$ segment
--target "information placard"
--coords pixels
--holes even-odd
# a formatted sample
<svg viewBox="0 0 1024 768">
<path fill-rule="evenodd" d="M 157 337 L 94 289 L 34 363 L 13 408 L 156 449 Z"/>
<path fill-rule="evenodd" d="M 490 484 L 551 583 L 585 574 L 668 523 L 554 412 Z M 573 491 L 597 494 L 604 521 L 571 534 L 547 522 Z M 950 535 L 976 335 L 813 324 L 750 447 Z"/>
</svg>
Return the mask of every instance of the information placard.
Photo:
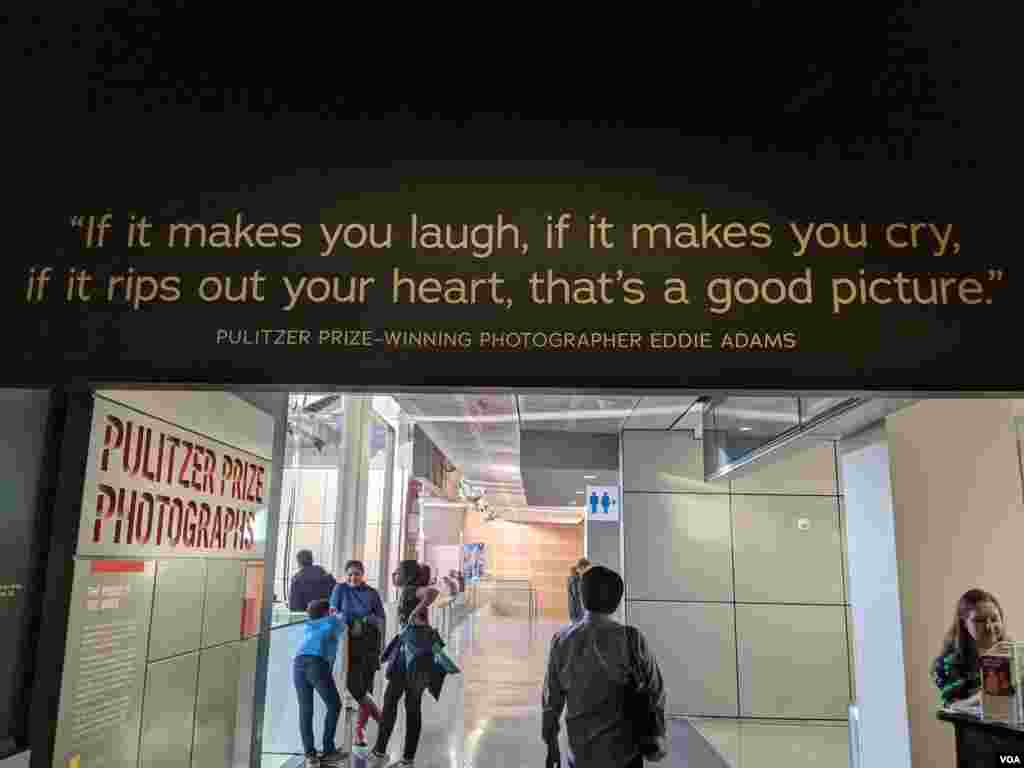
<svg viewBox="0 0 1024 768">
<path fill-rule="evenodd" d="M 75 562 L 72 601 L 69 618 L 58 723 L 52 767 L 101 765 L 113 768 L 133 768 L 137 765 L 141 708 L 146 669 L 146 659 L 156 562 L 149 560 L 98 560 L 80 559 Z"/>
</svg>

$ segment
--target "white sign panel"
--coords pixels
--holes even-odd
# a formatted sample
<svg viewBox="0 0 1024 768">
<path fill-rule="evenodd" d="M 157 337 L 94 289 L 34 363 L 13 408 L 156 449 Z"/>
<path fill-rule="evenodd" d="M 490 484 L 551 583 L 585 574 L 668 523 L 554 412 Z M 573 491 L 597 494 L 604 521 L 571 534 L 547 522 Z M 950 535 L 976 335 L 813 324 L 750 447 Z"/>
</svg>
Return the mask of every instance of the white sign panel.
<svg viewBox="0 0 1024 768">
<path fill-rule="evenodd" d="M 271 464 L 264 459 L 221 442 L 101 398 L 96 398 L 83 498 L 77 555 L 126 557 L 159 556 L 219 556 L 243 559 L 262 559 L 264 555 Z"/>
<path fill-rule="evenodd" d="M 53 768 L 104 766 L 111 768 L 135 768 L 138 764 L 139 737 L 148 640 L 156 564 L 154 560 L 76 560 L 61 690 L 59 713 L 52 764 Z"/>
<path fill-rule="evenodd" d="M 593 521 L 618 521 L 620 517 L 620 503 L 618 486 L 595 486 L 587 485 L 585 493 L 584 502 L 586 506 L 588 518 Z"/>
</svg>

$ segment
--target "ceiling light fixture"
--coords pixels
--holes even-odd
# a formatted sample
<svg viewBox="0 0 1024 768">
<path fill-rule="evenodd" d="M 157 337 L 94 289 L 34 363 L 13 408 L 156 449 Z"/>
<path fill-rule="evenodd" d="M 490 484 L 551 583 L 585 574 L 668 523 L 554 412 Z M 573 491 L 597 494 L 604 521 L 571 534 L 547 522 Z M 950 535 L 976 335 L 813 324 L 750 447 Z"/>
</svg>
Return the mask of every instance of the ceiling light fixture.
<svg viewBox="0 0 1024 768">
<path fill-rule="evenodd" d="M 576 493 L 576 495 L 584 495 L 585 491 L 581 490 L 577 490 Z"/>
<path fill-rule="evenodd" d="M 582 477 L 586 480 L 592 480 L 597 479 L 597 475 L 585 475 Z"/>
<path fill-rule="evenodd" d="M 752 429 L 752 427 L 748 426 L 743 426 L 739 428 L 741 432 L 742 431 L 751 431 Z"/>
</svg>

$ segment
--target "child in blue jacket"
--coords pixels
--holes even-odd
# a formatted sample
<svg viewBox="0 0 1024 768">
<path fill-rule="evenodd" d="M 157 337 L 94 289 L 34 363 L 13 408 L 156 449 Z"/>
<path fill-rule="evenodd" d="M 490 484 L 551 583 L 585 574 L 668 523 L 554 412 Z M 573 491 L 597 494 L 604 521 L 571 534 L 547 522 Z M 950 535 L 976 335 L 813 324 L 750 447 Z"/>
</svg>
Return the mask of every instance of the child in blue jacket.
<svg viewBox="0 0 1024 768">
<path fill-rule="evenodd" d="M 293 662 L 293 678 L 300 710 L 300 730 L 306 758 L 305 768 L 340 765 L 346 755 L 336 750 L 335 737 L 341 710 L 341 698 L 332 674 L 341 636 L 344 631 L 344 618 L 339 615 L 331 615 L 329 601 L 323 599 L 311 601 L 307 609 L 308 621 L 304 627 L 304 635 Z M 314 689 L 327 708 L 324 726 L 322 755 L 315 750 L 312 723 Z"/>
</svg>

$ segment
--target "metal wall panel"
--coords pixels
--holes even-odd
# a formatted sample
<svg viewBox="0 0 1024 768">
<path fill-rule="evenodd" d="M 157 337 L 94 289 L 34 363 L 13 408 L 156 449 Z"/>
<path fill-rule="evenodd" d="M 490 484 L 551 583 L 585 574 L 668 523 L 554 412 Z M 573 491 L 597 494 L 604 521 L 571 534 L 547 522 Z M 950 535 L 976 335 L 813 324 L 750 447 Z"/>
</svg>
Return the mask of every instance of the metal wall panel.
<svg viewBox="0 0 1024 768">
<path fill-rule="evenodd" d="M 202 647 L 206 648 L 225 643 L 240 640 L 244 597 L 244 583 L 243 564 L 239 561 L 207 560 L 205 597 L 203 615 Z"/>
<path fill-rule="evenodd" d="M 840 606 L 739 605 L 736 609 L 741 689 L 741 715 L 755 717 L 817 718 L 846 718 L 849 703 L 848 654 L 844 623 L 845 608 Z"/>
<path fill-rule="evenodd" d="M 822 496 L 751 496 L 733 495 L 732 501 L 735 541 L 736 600 L 742 602 L 842 604 L 845 600 L 842 573 L 842 550 L 837 497 Z"/>
<path fill-rule="evenodd" d="M 732 605 L 631 602 L 628 606 L 629 623 L 639 628 L 658 661 L 668 693 L 668 714 L 736 717 L 738 713 L 734 617 Z"/>
<path fill-rule="evenodd" d="M 204 649 L 200 655 L 192 768 L 223 768 L 232 764 L 234 757 L 236 723 L 238 704 L 241 652 L 241 642 Z"/>
<path fill-rule="evenodd" d="M 147 665 L 146 689 L 142 715 L 142 730 L 139 768 L 188 768 L 191 764 L 195 717 L 199 653 L 190 653 Z"/>
<path fill-rule="evenodd" d="M 255 701 L 255 685 L 259 637 L 251 637 L 241 642 L 239 662 L 238 703 L 236 721 L 234 751 L 234 768 L 249 768 L 252 744 L 253 712 Z"/>
<path fill-rule="evenodd" d="M 732 493 L 766 493 L 835 495 L 837 491 L 837 474 L 834 441 L 822 441 L 819 445 L 802 449 L 795 453 L 778 458 L 768 457 L 753 469 L 732 481 L 731 487 Z"/>
<path fill-rule="evenodd" d="M 625 491 L 669 491 L 695 493 L 728 493 L 729 485 L 727 481 L 704 483 L 704 463 L 702 442 L 694 439 L 688 432 L 637 432 L 625 431 L 623 435 L 623 454 L 622 467 L 623 487 Z"/>
<path fill-rule="evenodd" d="M 654 494 L 626 493 L 624 523 L 629 600 L 709 601 L 714 602 L 732 601 L 733 597 L 731 539 L 728 495 L 697 494 Z"/>
<path fill-rule="evenodd" d="M 156 583 L 148 658 L 153 661 L 196 650 L 200 647 L 203 622 L 203 605 L 206 576 L 206 561 L 199 559 L 164 559 L 157 561 Z"/>
</svg>

